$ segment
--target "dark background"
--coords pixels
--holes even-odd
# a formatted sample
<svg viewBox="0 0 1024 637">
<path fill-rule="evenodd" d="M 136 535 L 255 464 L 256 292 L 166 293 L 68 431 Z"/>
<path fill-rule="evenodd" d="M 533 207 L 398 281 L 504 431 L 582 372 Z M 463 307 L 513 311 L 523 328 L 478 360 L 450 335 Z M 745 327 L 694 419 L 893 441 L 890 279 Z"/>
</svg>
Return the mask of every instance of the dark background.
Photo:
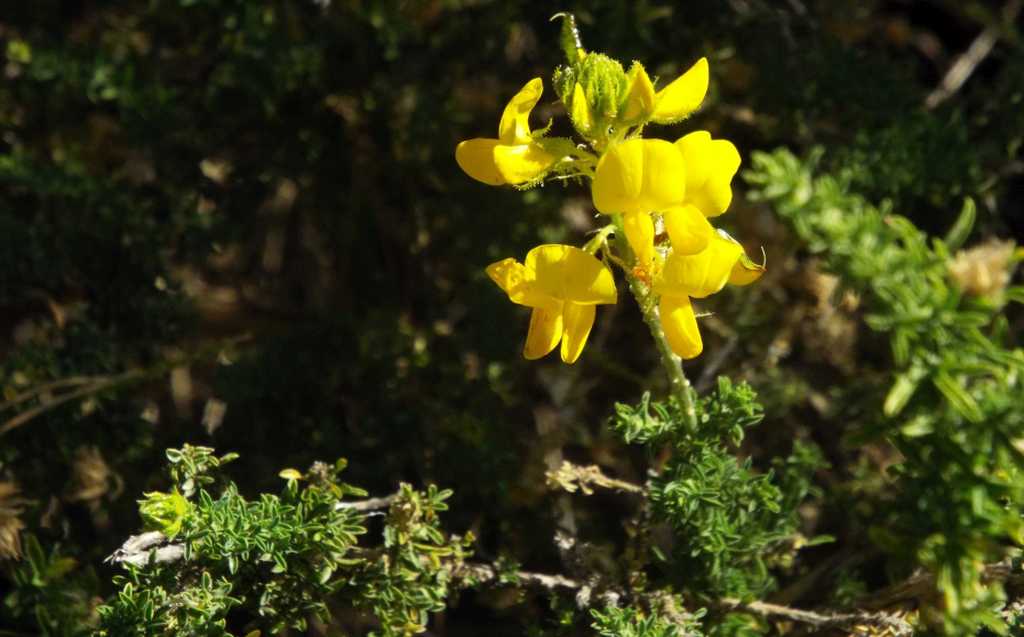
<svg viewBox="0 0 1024 637">
<path fill-rule="evenodd" d="M 0 479 L 20 486 L 25 529 L 97 573 L 95 595 L 108 595 L 110 570 L 99 562 L 139 527 L 135 501 L 144 491 L 166 488 L 162 450 L 188 442 L 242 454 L 229 472 L 247 494 L 280 488 L 280 468 L 348 457 L 348 480 L 382 496 L 404 481 L 454 488 L 449 530 L 475 532 L 482 560 L 509 554 L 529 569 L 559 570 L 553 530 L 567 524 L 596 545 L 620 543 L 631 503 L 616 495 L 569 499 L 548 492 L 542 472 L 565 457 L 641 483 L 650 459 L 621 445 L 603 425 L 615 401 L 634 402 L 645 388 L 665 389 L 654 351 L 630 298 L 602 311 L 579 363 L 522 360 L 528 312 L 510 304 L 484 275 L 485 265 L 547 241 L 581 244 L 598 222 L 584 186 L 551 184 L 526 192 L 480 185 L 457 169 L 453 149 L 462 138 L 494 136 L 504 102 L 531 77 L 544 77 L 546 93 L 534 113 L 534 127 L 563 114 L 549 81 L 561 57 L 550 13 L 574 11 L 586 49 L 641 62 L 665 83 L 706 54 L 713 74 L 709 98 L 691 121 L 651 131 L 670 140 L 697 127 L 734 141 L 745 160 L 757 149 L 825 147 L 824 169 L 846 172 L 859 191 L 939 235 L 950 226 L 968 194 L 979 202 L 978 237 L 1024 238 L 1024 57 L 1018 30 L 1005 31 L 962 88 L 933 108 L 924 105 L 952 63 L 1003 11 L 1000 3 L 761 0 L 584 3 L 162 0 L 143 2 L 36 2 L 7 2 L 0 13 L 0 42 L 6 49 L 0 92 L 0 382 L 6 398 L 55 379 L 148 370 L 149 375 L 43 413 L 0 436 Z M 754 287 L 725 292 L 702 306 L 716 314 L 702 322 L 706 353 L 685 369 L 703 390 L 721 373 L 755 384 L 769 414 L 743 451 L 765 466 L 798 439 L 816 442 L 834 467 L 819 477 L 826 488 L 842 484 L 869 450 L 842 447 L 842 426 L 823 419 L 830 386 L 854 381 L 886 361 L 886 345 L 863 333 L 849 304 L 825 314 L 832 290 L 770 211 L 746 201 L 738 177 L 734 205 L 720 221 L 754 252 L 765 245 L 770 273 Z M 442 624 L 450 631 L 501 621 L 512 635 L 553 621 L 543 599 L 513 607 L 499 594 L 468 593 Z M 838 501 L 821 503 L 808 530 L 853 538 L 863 531 L 857 514 Z M 0 623 L 31 632 L 32 618 L 1 619 Z M 7 406 L 5 420 L 31 405 Z"/>
</svg>

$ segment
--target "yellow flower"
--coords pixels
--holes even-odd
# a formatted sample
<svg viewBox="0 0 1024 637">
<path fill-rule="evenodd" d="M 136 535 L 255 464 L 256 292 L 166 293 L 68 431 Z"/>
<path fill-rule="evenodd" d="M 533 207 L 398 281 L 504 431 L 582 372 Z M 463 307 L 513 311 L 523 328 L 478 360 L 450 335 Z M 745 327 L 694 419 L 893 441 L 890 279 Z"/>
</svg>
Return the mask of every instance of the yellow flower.
<svg viewBox="0 0 1024 637">
<path fill-rule="evenodd" d="M 488 138 L 476 138 L 460 142 L 456 148 L 456 162 L 469 176 L 488 185 L 523 184 L 542 176 L 557 159 L 534 140 L 529 124 L 529 115 L 541 97 L 543 90 L 542 79 L 534 78 L 525 85 L 509 102 L 505 108 L 499 124 L 498 139 Z"/>
<path fill-rule="evenodd" d="M 686 204 L 664 210 L 662 214 L 666 232 L 669 236 L 674 254 L 681 255 L 694 255 L 704 251 L 715 234 L 714 229 L 708 221 L 705 215 L 696 207 L 690 204 Z"/>
<path fill-rule="evenodd" d="M 593 202 L 598 211 L 605 214 L 623 213 L 624 228 L 630 245 L 641 264 L 647 265 L 655 259 L 654 243 L 654 225 L 649 213 L 680 205 L 684 202 L 686 166 L 679 148 L 664 140 L 633 138 L 613 146 L 604 154 L 598 163 L 592 185 Z"/>
<path fill-rule="evenodd" d="M 630 84 L 628 89 L 626 102 L 621 116 L 626 122 L 649 121 L 664 124 L 675 123 L 685 118 L 699 107 L 706 95 L 709 83 L 709 71 L 707 59 L 702 57 L 687 71 L 660 91 L 655 92 L 652 82 L 642 65 L 634 64 L 629 73 Z"/>
<path fill-rule="evenodd" d="M 686 135 L 675 142 L 676 147 L 680 150 L 687 168 L 686 177 L 686 202 L 695 206 L 707 217 L 717 216 L 726 211 L 732 200 L 731 182 L 741 163 L 739 152 L 731 142 L 721 139 L 713 140 L 708 131 L 696 131 Z"/>
<path fill-rule="evenodd" d="M 487 274 L 508 296 L 512 302 L 533 308 L 523 357 L 532 360 L 548 355 L 561 341 L 561 359 L 570 365 L 577 360 L 585 344 L 595 319 L 596 305 L 616 303 L 616 289 L 612 273 L 602 262 L 588 252 L 568 245 L 547 244 L 536 247 L 527 254 L 524 265 L 511 257 L 492 264 L 487 268 Z"/>
<path fill-rule="evenodd" d="M 745 285 L 754 282 L 764 271 L 764 267 L 754 263 L 747 258 L 741 245 L 723 232 L 719 231 L 712 234 L 705 248 L 696 254 L 684 254 L 674 250 L 667 260 L 659 277 L 654 283 L 653 290 L 660 295 L 659 308 L 662 326 L 670 346 L 675 353 L 685 359 L 694 358 L 701 353 L 703 345 L 690 298 L 704 298 L 721 290 L 726 284 Z"/>
</svg>

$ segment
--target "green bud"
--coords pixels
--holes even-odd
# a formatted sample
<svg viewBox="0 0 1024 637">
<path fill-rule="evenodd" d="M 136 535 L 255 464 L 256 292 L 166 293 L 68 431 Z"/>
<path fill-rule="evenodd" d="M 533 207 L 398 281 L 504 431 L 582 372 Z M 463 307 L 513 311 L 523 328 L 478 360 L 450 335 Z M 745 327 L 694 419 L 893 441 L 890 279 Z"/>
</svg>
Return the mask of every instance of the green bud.
<svg viewBox="0 0 1024 637">
<path fill-rule="evenodd" d="M 147 529 L 160 531 L 169 538 L 173 538 L 181 529 L 182 523 L 190 507 L 189 503 L 179 492 L 175 491 L 171 493 L 156 492 L 144 493 L 145 499 L 139 501 L 140 514 Z"/>
<path fill-rule="evenodd" d="M 624 102 L 628 88 L 627 76 L 621 64 L 617 61 L 603 54 L 597 53 L 589 53 L 580 64 L 578 82 L 582 87 L 592 114 L 598 121 L 610 121 L 615 118 L 620 104 Z"/>
</svg>

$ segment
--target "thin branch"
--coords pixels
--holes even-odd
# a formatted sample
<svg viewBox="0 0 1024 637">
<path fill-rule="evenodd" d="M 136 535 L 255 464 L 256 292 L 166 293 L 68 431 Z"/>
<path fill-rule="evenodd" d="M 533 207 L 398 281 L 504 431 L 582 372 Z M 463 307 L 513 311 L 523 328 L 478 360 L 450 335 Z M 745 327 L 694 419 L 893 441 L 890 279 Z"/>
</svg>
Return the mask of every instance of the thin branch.
<svg viewBox="0 0 1024 637">
<path fill-rule="evenodd" d="M 561 466 L 556 470 L 547 471 L 545 475 L 549 486 L 562 489 L 570 493 L 580 491 L 585 495 L 592 495 L 594 487 L 621 491 L 626 493 L 639 494 L 644 493 L 644 487 L 633 483 L 612 478 L 604 474 L 597 465 L 584 466 L 576 465 L 568 461 L 563 461 Z"/>
<path fill-rule="evenodd" d="M 937 586 L 935 574 L 923 570 L 915 573 L 906 579 L 876 592 L 858 601 L 858 606 L 871 610 L 889 607 L 908 601 L 932 596 L 936 590 Z M 1016 583 L 1024 578 L 1024 573 L 1014 570 L 1011 562 L 1004 561 L 996 563 L 985 565 L 981 578 L 983 583 L 998 582 L 1011 582 Z"/>
<path fill-rule="evenodd" d="M 925 108 L 933 109 L 954 95 L 966 82 L 980 64 L 992 51 L 995 45 L 1001 36 L 1005 25 L 1012 24 L 1016 19 L 1022 8 L 1023 0 L 1009 0 L 1002 10 L 1002 21 L 988 26 L 974 39 L 966 51 L 957 58 L 950 67 L 937 88 L 932 91 L 925 99 Z"/>
<path fill-rule="evenodd" d="M 46 393 L 59 390 L 70 387 L 92 383 L 108 378 L 105 376 L 73 376 L 56 380 L 33 387 L 21 393 L 17 394 L 8 400 L 0 404 L 0 411 L 6 410 L 16 405 Z"/>
<path fill-rule="evenodd" d="M 554 575 L 523 571 L 517 571 L 509 575 L 514 582 L 530 586 L 553 590 L 560 589 L 577 590 L 585 587 L 582 583 L 558 574 Z M 479 584 L 496 582 L 500 583 L 501 573 L 492 565 L 484 563 L 466 563 L 459 566 L 452 572 L 452 576 L 458 579 Z"/>
<path fill-rule="evenodd" d="M 198 349 L 194 353 L 171 360 L 164 361 L 149 369 L 135 369 L 117 375 L 89 377 L 77 376 L 52 381 L 25 391 L 0 405 L 1 410 L 61 388 L 78 386 L 78 389 L 54 397 L 5 421 L 0 426 L 0 436 L 23 425 L 31 420 L 68 402 L 96 394 L 117 385 L 133 382 L 160 375 L 175 367 L 207 358 L 211 355 L 252 339 L 252 334 L 244 333 Z"/>
<path fill-rule="evenodd" d="M 361 512 L 384 509 L 388 508 L 398 495 L 392 494 L 387 496 L 371 498 L 365 500 L 348 502 L 339 502 L 335 505 L 335 509 L 349 509 Z"/>
<path fill-rule="evenodd" d="M 849 629 L 859 626 L 873 626 L 890 628 L 897 634 L 911 634 L 913 629 L 905 620 L 895 615 L 882 612 L 827 612 L 823 613 L 799 609 L 758 601 L 745 602 L 735 599 L 727 598 L 721 601 L 724 606 L 732 610 L 745 611 L 762 616 L 791 620 L 818 628 L 844 628 Z"/>
<path fill-rule="evenodd" d="M 163 563 L 176 562 L 184 557 L 184 545 L 180 543 L 171 543 L 163 533 L 156 531 L 151 531 L 142 534 L 131 536 L 124 542 L 122 546 L 104 560 L 105 563 L 124 564 L 140 567 L 152 563 Z"/>
<path fill-rule="evenodd" d="M 1 436 L 33 419 L 70 401 L 92 395 L 114 386 L 143 378 L 146 373 L 140 370 L 133 370 L 116 376 L 100 378 L 90 384 L 47 401 L 31 409 L 24 411 L 0 425 L 0 436 Z"/>
</svg>

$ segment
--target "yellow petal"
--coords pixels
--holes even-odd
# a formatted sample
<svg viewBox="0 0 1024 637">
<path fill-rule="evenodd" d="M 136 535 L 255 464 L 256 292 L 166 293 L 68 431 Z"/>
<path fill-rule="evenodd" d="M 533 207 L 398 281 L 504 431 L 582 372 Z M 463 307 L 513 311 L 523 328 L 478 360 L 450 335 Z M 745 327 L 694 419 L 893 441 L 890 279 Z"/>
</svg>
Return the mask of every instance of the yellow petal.
<svg viewBox="0 0 1024 637">
<path fill-rule="evenodd" d="M 499 124 L 498 136 L 502 143 L 508 145 L 528 144 L 531 140 L 531 133 L 528 120 L 530 113 L 541 97 L 543 90 L 543 84 L 541 78 L 534 78 L 527 83 L 509 102 L 505 108 Z"/>
<path fill-rule="evenodd" d="M 571 101 L 571 109 L 570 116 L 577 130 L 582 134 L 586 134 L 591 130 L 593 123 L 589 105 L 582 87 L 579 83 L 576 83 L 574 89 Z"/>
<path fill-rule="evenodd" d="M 568 302 L 564 304 L 563 315 L 563 335 L 561 343 L 561 358 L 565 363 L 572 364 L 577 360 L 586 342 L 594 322 L 596 313 L 596 306 Z"/>
<path fill-rule="evenodd" d="M 623 225 L 627 240 L 636 257 L 638 266 L 649 268 L 656 258 L 654 243 L 655 232 L 654 223 L 651 215 L 645 212 L 634 212 L 623 215 Z"/>
<path fill-rule="evenodd" d="M 471 177 L 488 185 L 502 185 L 506 183 L 497 168 L 494 157 L 494 150 L 499 141 L 495 139 L 476 138 L 459 143 L 456 148 L 456 160 L 461 169 Z"/>
<path fill-rule="evenodd" d="M 742 246 L 730 238 L 723 237 L 719 232 L 712 236 L 706 249 L 694 255 L 671 254 L 666 261 L 660 277 L 655 283 L 655 290 L 660 294 L 680 295 L 685 294 L 692 297 L 703 298 L 720 291 L 729 280 L 733 268 L 743 252 Z"/>
<path fill-rule="evenodd" d="M 672 123 L 683 119 L 699 107 L 707 92 L 709 81 L 708 63 L 706 58 L 702 58 L 686 72 L 656 94 L 656 103 L 654 112 L 651 118 L 655 123 Z"/>
<path fill-rule="evenodd" d="M 728 282 L 733 285 L 742 286 L 752 283 L 760 278 L 766 270 L 765 264 L 758 264 L 749 259 L 744 252 L 733 267 Z"/>
<path fill-rule="evenodd" d="M 523 353 L 524 357 L 529 360 L 533 360 L 543 357 L 555 348 L 562 336 L 563 330 L 562 303 L 550 308 L 533 308 L 527 338 Z"/>
<path fill-rule="evenodd" d="M 684 359 L 696 358 L 702 351 L 702 340 L 690 299 L 686 296 L 666 296 L 662 295 L 659 304 L 659 311 L 664 332 L 672 351 Z"/>
<path fill-rule="evenodd" d="M 555 244 L 537 246 L 526 255 L 525 266 L 535 274 L 538 290 L 548 296 L 556 299 L 589 305 L 600 304 L 612 304 L 616 302 L 616 289 L 612 273 L 602 262 L 592 255 L 574 246 Z"/>
<path fill-rule="evenodd" d="M 691 205 L 685 205 L 679 207 L 671 208 L 663 212 L 664 224 L 672 245 L 673 253 L 684 255 L 693 255 L 705 250 L 714 234 L 714 230 L 701 211 Z"/>
<path fill-rule="evenodd" d="M 706 182 L 710 174 L 710 164 L 705 160 L 711 141 L 711 135 L 708 131 L 698 130 L 690 133 L 677 140 L 675 144 L 681 153 L 687 166 L 687 191 L 688 199 L 691 192 L 700 189 Z"/>
<path fill-rule="evenodd" d="M 486 268 L 487 274 L 508 296 L 512 302 L 531 307 L 549 307 L 557 304 L 557 300 L 545 295 L 538 289 L 533 272 L 512 258 L 507 258 L 501 261 L 493 263 Z"/>
<path fill-rule="evenodd" d="M 621 114 L 621 119 L 627 122 L 642 121 L 648 119 L 654 110 L 655 94 L 653 85 L 643 66 L 635 62 L 630 70 L 631 81 L 628 90 L 626 103 Z"/>
<path fill-rule="evenodd" d="M 595 207 L 601 212 L 607 214 L 633 212 L 647 212 L 661 210 L 682 203 L 685 193 L 686 168 L 682 156 L 677 147 L 663 140 L 634 138 L 613 146 L 602 157 L 598 164 L 592 186 L 592 196 Z"/>
<path fill-rule="evenodd" d="M 687 180 L 686 201 L 701 210 L 706 216 L 711 217 L 721 214 L 728 209 L 732 199 L 731 182 L 741 163 L 739 152 L 733 144 L 726 140 L 713 140 L 707 131 L 695 131 L 678 140 L 676 144 L 683 156 L 687 167 Z"/>
<path fill-rule="evenodd" d="M 543 150 L 538 144 L 530 143 L 519 145 L 509 145 L 499 144 L 494 147 L 493 154 L 493 160 L 499 174 L 507 183 L 516 185 L 527 183 L 543 175 L 551 166 L 557 158 Z"/>
</svg>

